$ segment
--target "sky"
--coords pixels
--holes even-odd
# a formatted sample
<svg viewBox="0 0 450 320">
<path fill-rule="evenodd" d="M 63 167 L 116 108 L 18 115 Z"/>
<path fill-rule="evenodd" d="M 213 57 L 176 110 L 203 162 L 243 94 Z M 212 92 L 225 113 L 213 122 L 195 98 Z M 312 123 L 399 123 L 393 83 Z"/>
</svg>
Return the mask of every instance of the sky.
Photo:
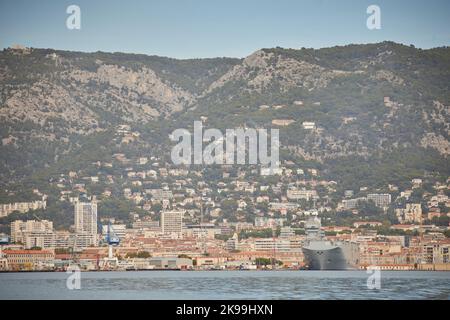
<svg viewBox="0 0 450 320">
<path fill-rule="evenodd" d="M 355 43 L 372 43 L 388 40 L 423 48 L 427 48 L 450 45 L 450 0 L 274 0 L 131 0 L 125 1 L 107 0 L 0 0 L 0 49 L 19 44 L 31 47 L 92 52 L 96 51 L 141 53 L 179 58 L 234 57 L 244 57 L 261 48 L 279 47 L 292 48 L 310 47 L 318 48 Z M 70 30 L 65 26 L 69 14 L 65 11 L 69 5 L 79 5 L 81 13 L 81 29 Z M 379 5 L 381 13 L 381 29 L 369 30 L 365 24 L 370 14 L 366 12 L 368 5 Z"/>
</svg>

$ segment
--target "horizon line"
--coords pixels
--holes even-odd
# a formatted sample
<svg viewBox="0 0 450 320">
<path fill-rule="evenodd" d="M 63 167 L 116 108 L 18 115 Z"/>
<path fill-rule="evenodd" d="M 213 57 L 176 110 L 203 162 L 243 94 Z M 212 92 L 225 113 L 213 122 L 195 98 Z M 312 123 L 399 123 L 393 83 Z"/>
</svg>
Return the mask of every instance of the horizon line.
<svg viewBox="0 0 450 320">
<path fill-rule="evenodd" d="M 318 50 L 327 49 L 350 46 L 356 46 L 373 45 L 387 43 L 391 43 L 407 47 L 413 46 L 416 49 L 425 51 L 443 48 L 449 48 L 450 44 L 439 46 L 426 48 L 424 47 L 419 47 L 413 44 L 407 44 L 390 40 L 385 40 L 378 42 L 357 43 L 337 44 L 332 46 L 318 47 L 307 47 L 303 46 L 298 48 L 277 46 L 273 47 L 265 47 L 257 49 L 246 55 L 241 57 L 231 56 L 187 57 L 179 58 L 162 55 L 148 53 L 127 51 L 108 51 L 98 50 L 94 51 L 82 50 L 75 50 L 60 48 L 49 48 L 28 46 L 18 43 L 14 43 L 8 46 L 2 46 L 1 50 L 13 49 L 12 46 L 22 46 L 28 48 L 42 50 L 49 50 L 60 51 L 75 52 L 89 54 L 97 53 L 116 54 L 120 54 L 141 55 L 165 58 L 177 60 L 193 60 L 216 59 L 244 59 L 256 52 L 262 50 L 266 50 L 279 48 L 287 50 Z"/>
</svg>

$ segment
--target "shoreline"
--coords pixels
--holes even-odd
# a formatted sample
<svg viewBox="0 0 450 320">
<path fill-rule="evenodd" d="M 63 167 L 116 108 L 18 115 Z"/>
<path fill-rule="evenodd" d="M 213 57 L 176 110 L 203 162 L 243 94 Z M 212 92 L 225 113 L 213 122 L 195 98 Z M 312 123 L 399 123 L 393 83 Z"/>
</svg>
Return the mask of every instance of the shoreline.
<svg viewBox="0 0 450 320">
<path fill-rule="evenodd" d="M 298 269 L 294 270 L 292 269 L 260 270 L 262 269 L 248 270 L 224 270 L 220 269 L 198 270 L 174 269 L 138 269 L 134 270 L 79 270 L 83 273 L 110 272 L 143 272 L 150 271 L 148 272 L 156 271 L 179 272 L 272 272 L 312 272 L 340 272 L 338 273 L 355 272 L 359 271 L 362 272 L 366 272 L 367 269 L 336 270 L 320 270 Z M 67 273 L 67 270 L 26 270 L 22 271 L 12 270 L 1 270 L 0 274 L 5 273 Z M 392 269 L 388 269 L 384 270 L 379 270 L 383 272 L 389 271 L 392 272 L 450 272 L 450 270 L 437 270 L 415 269 L 404 270 Z"/>
</svg>

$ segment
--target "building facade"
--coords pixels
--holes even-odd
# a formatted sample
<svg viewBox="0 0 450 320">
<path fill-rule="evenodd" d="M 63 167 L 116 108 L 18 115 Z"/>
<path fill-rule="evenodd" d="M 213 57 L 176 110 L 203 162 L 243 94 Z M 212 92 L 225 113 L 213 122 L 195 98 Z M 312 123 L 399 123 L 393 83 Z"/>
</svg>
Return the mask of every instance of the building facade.
<svg viewBox="0 0 450 320">
<path fill-rule="evenodd" d="M 53 230 L 53 222 L 45 220 L 27 220 L 29 221 L 16 220 L 11 223 L 11 238 L 12 242 L 17 243 L 22 243 L 26 249 L 30 249 L 35 247 L 39 247 L 43 249 L 50 248 L 54 248 L 55 236 Z"/>
<path fill-rule="evenodd" d="M 77 234 L 77 238 L 81 238 L 86 239 L 86 244 L 91 245 L 96 245 L 98 240 L 97 233 L 97 204 L 95 200 L 91 202 L 75 202 L 75 233 Z"/>
<path fill-rule="evenodd" d="M 179 236 L 177 237 L 182 237 L 183 227 L 183 218 L 184 212 L 182 211 L 163 211 L 161 214 L 161 223 L 162 233 L 167 234 L 175 234 Z"/>
<path fill-rule="evenodd" d="M 54 253 L 50 251 L 42 250 L 4 250 L 3 253 L 7 260 L 8 268 L 11 270 L 41 270 L 53 267 L 51 266 L 54 259 Z"/>
</svg>

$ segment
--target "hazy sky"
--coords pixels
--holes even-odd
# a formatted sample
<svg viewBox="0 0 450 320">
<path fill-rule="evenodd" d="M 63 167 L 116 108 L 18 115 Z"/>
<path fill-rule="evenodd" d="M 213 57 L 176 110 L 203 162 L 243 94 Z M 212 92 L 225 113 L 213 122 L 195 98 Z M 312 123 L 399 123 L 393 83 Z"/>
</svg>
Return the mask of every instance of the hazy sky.
<svg viewBox="0 0 450 320">
<path fill-rule="evenodd" d="M 42 0 L 36 1 L 10 0 L 0 0 L 0 48 L 8 47 L 16 43 L 34 47 L 87 51 L 118 51 L 161 55 L 180 58 L 226 56 L 243 57 L 258 49 L 277 46 L 294 48 L 307 47 L 319 48 L 352 43 L 370 43 L 389 40 L 424 48 L 450 45 L 450 0 L 417 1 L 413 0 L 289 0 L 153 0 L 108 1 L 104 0 Z M 76 3 L 81 9 L 81 30 L 70 30 L 66 28 L 66 7 Z M 371 3 L 381 7 L 381 30 L 369 30 L 366 26 L 367 15 L 366 10 Z"/>
</svg>

